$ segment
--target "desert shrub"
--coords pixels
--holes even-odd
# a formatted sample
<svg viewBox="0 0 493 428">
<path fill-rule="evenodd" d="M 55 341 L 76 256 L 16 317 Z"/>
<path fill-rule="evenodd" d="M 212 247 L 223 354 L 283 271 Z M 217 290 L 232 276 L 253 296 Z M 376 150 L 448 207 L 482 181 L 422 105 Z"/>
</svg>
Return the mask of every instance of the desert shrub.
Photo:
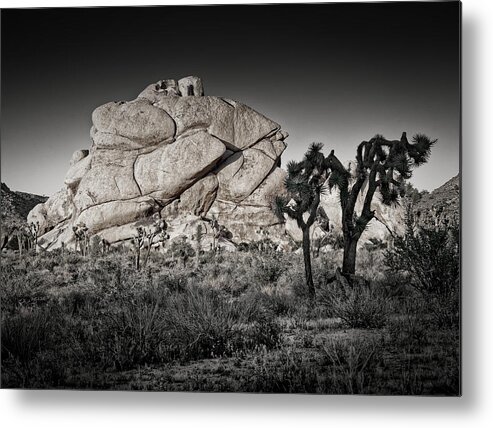
<svg viewBox="0 0 493 428">
<path fill-rule="evenodd" d="M 255 308 L 255 312 L 260 311 L 264 311 L 268 312 L 273 316 L 283 316 L 290 315 L 296 312 L 298 308 L 298 300 L 290 293 L 275 287 L 268 290 L 263 290 L 261 291 L 252 289 L 238 298 L 238 304 L 253 307 Z"/>
<path fill-rule="evenodd" d="M 435 325 L 440 328 L 458 328 L 460 324 L 460 293 L 459 286 L 457 283 L 454 288 L 450 290 L 448 295 L 442 296 L 444 295 L 432 296 L 427 301 L 427 305 L 432 314 Z"/>
<path fill-rule="evenodd" d="M 250 244 L 247 242 L 240 242 L 237 247 L 237 250 L 241 252 L 248 252 L 250 249 Z"/>
<path fill-rule="evenodd" d="M 48 300 L 46 289 L 47 282 L 45 276 L 37 272 L 33 272 L 21 269 L 20 270 L 1 266 L 0 278 L 2 285 L 0 292 L 0 298 L 2 313 L 17 313 L 20 308 L 29 308 L 34 307 Z M 48 285 L 51 283 L 48 280 Z"/>
<path fill-rule="evenodd" d="M 53 384 L 54 374 L 60 371 L 60 356 L 54 356 L 52 351 L 58 348 L 63 341 L 64 321 L 61 313 L 55 305 L 51 305 L 41 308 L 32 308 L 20 310 L 18 314 L 2 317 L 1 333 L 2 377 L 5 386 L 39 387 Z"/>
<path fill-rule="evenodd" d="M 269 312 L 246 302 L 239 303 L 227 300 L 216 291 L 196 286 L 186 286 L 177 291 L 172 291 L 161 283 L 156 285 L 140 284 L 143 288 L 139 289 L 132 284 L 128 285 L 125 292 L 107 301 L 106 306 L 101 306 L 97 314 L 92 313 L 80 314 L 83 321 L 80 328 L 73 328 L 72 345 L 87 360 L 94 364 L 119 370 L 127 369 L 146 364 L 169 362 L 177 360 L 184 361 L 232 355 L 262 346 L 269 348 L 276 346 L 279 340 L 279 328 Z"/>
<path fill-rule="evenodd" d="M 181 260 L 185 267 L 188 260 L 195 255 L 195 251 L 191 244 L 187 241 L 185 237 L 181 239 L 176 239 L 171 242 L 170 249 L 171 254 L 175 257 Z"/>
<path fill-rule="evenodd" d="M 65 263 L 69 266 L 71 265 L 75 267 L 76 266 L 84 261 L 84 258 L 78 253 L 70 251 L 67 251 L 64 257 L 65 257 Z"/>
<path fill-rule="evenodd" d="M 92 331 L 98 345 L 94 349 L 99 351 L 99 357 L 105 366 L 113 365 L 118 370 L 129 368 L 145 363 L 160 362 L 162 349 L 166 342 L 166 326 L 162 311 L 164 310 L 163 296 L 157 296 L 153 299 L 146 299 L 142 294 L 126 300 L 114 308 L 109 308 L 101 314 L 92 326 Z M 92 339 L 88 343 L 94 343 Z"/>
<path fill-rule="evenodd" d="M 276 282 L 282 274 L 286 271 L 287 267 L 285 259 L 282 254 L 274 252 L 265 251 L 258 256 L 254 258 L 253 271 L 253 277 L 256 282 L 262 284 L 272 284 Z"/>
<path fill-rule="evenodd" d="M 395 238 L 393 247 L 386 252 L 385 262 L 390 271 L 405 271 L 410 272 L 415 280 L 412 284 L 417 290 L 426 295 L 443 296 L 445 297 L 456 293 L 460 272 L 460 253 L 458 226 L 454 225 L 448 227 L 432 228 L 422 227 L 418 231 L 414 230 L 414 220 L 412 214 L 408 209 L 406 220 L 406 231 L 404 236 Z"/>
<path fill-rule="evenodd" d="M 260 308 L 235 302 L 227 301 L 214 291 L 198 287 L 189 287 L 186 293 L 171 295 L 167 314 L 169 325 L 168 330 L 172 336 L 170 342 L 172 346 L 171 353 L 182 359 L 195 359 L 216 357 L 226 355 L 246 349 L 263 345 L 270 347 L 276 346 L 280 331 L 271 316 Z"/>
<path fill-rule="evenodd" d="M 325 307 L 330 315 L 340 318 L 347 327 L 354 328 L 380 328 L 385 325 L 387 318 L 388 306 L 387 302 L 374 287 L 367 285 L 363 286 L 351 285 L 346 281 L 340 280 L 335 280 L 320 289 L 318 299 L 321 304 Z"/>
<path fill-rule="evenodd" d="M 75 320 L 80 316 L 87 317 L 95 316 L 100 307 L 104 304 L 105 297 L 92 288 L 82 286 L 78 287 L 68 287 L 50 298 L 52 303 L 57 305 L 58 309 L 66 316 L 71 317 Z"/>
<path fill-rule="evenodd" d="M 331 247 L 335 250 L 343 249 L 344 247 L 344 238 L 342 232 L 336 232 L 332 231 L 329 235 L 327 239 L 327 244 L 333 246 Z"/>
<path fill-rule="evenodd" d="M 414 221 L 412 213 L 409 209 L 406 218 L 406 231 L 404 237 L 397 237 L 394 242 L 394 247 L 387 251 L 385 260 L 389 270 L 410 272 L 412 279 L 409 284 L 420 292 L 425 299 L 437 325 L 443 327 L 457 327 L 459 323 L 460 295 L 460 254 L 459 231 L 458 226 L 453 224 L 447 227 L 428 228 L 424 226 L 417 231 L 413 230 Z"/>
<path fill-rule="evenodd" d="M 200 282 L 212 289 L 219 291 L 226 295 L 230 295 L 237 297 L 250 288 L 256 285 L 255 272 L 255 256 L 246 252 L 228 253 L 215 255 L 211 252 L 212 257 L 200 267 L 199 278 L 194 283 Z"/>
<path fill-rule="evenodd" d="M 90 238 L 89 243 L 89 255 L 93 258 L 97 258 L 101 256 L 102 254 L 102 250 L 101 248 L 102 244 L 102 240 L 100 236 L 96 235 L 95 235 Z"/>
<path fill-rule="evenodd" d="M 293 295 L 301 300 L 309 298 L 306 288 L 304 268 L 301 254 L 291 254 L 283 256 L 287 258 L 285 262 L 286 267 L 279 277 L 276 286 L 290 291 Z M 332 254 L 323 254 L 318 257 L 314 258 L 312 262 L 313 279 L 316 290 L 324 286 L 329 281 L 336 266 L 337 260 L 333 259 Z"/>
<path fill-rule="evenodd" d="M 272 356 L 262 353 L 255 357 L 253 373 L 248 383 L 243 387 L 245 391 L 251 391 L 269 393 L 310 393 L 325 392 L 320 390 L 319 382 L 315 368 L 310 364 L 308 364 L 308 358 L 301 352 L 289 347 L 283 347 Z"/>
<path fill-rule="evenodd" d="M 408 274 L 400 272 L 385 272 L 385 275 L 378 279 L 371 281 L 373 288 L 386 300 L 393 305 L 406 304 L 410 299 L 414 299 L 417 295 L 417 291 L 410 285 L 410 279 Z M 398 313 L 400 310 L 398 307 L 397 309 Z"/>
<path fill-rule="evenodd" d="M 277 282 L 277 287 L 288 290 L 296 297 L 300 299 L 307 299 L 309 296 L 306 285 L 305 278 L 304 268 L 302 260 L 296 260 L 296 261 L 289 269 L 282 273 Z M 314 273 L 316 274 L 317 270 L 314 269 Z"/>
<path fill-rule="evenodd" d="M 50 317 L 50 311 L 47 307 L 46 309 L 35 309 L 23 310 L 19 313 L 2 319 L 2 340 L 1 344 L 2 350 L 2 359 L 14 358 L 24 363 L 33 358 L 36 353 L 40 351 L 42 346 L 49 346 L 50 334 Z"/>
<path fill-rule="evenodd" d="M 420 350 L 429 343 L 429 332 L 430 326 L 426 319 L 426 313 L 425 304 L 423 299 L 413 298 L 408 300 L 401 307 L 400 313 L 389 321 L 387 328 L 392 345 L 405 350 L 409 353 L 416 352 Z"/>
<path fill-rule="evenodd" d="M 329 369 L 334 388 L 337 393 L 348 394 L 360 394 L 369 393 L 372 385 L 379 362 L 381 360 L 382 346 L 378 339 L 366 337 L 353 337 L 355 338 L 340 340 L 331 340 L 321 346 L 321 349 L 326 359 L 325 363 Z"/>
<path fill-rule="evenodd" d="M 261 352 L 253 359 L 253 372 L 249 379 L 248 384 L 243 385 L 242 390 L 247 391 L 285 393 L 321 393 L 342 394 L 371 393 L 375 390 L 382 349 L 380 342 L 374 338 L 353 338 L 355 339 L 331 340 L 318 346 L 321 355 L 315 358 L 309 354 L 291 346 L 283 347 L 272 353 Z"/>
<path fill-rule="evenodd" d="M 56 251 L 44 253 L 37 253 L 34 257 L 30 259 L 32 269 L 42 270 L 47 269 L 45 270 L 51 271 L 57 266 L 61 265 L 63 262 L 63 260 L 59 251 L 60 250 L 56 250 Z"/>
<path fill-rule="evenodd" d="M 275 253 L 277 246 L 270 238 L 266 237 L 265 237 L 261 239 L 250 243 L 249 246 L 250 251 L 259 253 L 263 254 L 268 253 Z"/>
<path fill-rule="evenodd" d="M 186 278 L 173 272 L 169 272 L 158 275 L 156 283 L 160 286 L 165 288 L 173 293 L 179 293 L 185 291 L 186 282 Z"/>
</svg>

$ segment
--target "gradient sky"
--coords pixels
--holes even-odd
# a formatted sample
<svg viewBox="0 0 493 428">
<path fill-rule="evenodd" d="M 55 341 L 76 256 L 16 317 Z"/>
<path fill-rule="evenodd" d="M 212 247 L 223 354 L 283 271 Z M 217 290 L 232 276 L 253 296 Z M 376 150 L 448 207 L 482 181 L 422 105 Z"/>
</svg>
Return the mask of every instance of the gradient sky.
<svg viewBox="0 0 493 428">
<path fill-rule="evenodd" d="M 428 164 L 416 170 L 412 181 L 418 188 L 432 190 L 459 172 L 460 80 L 460 4 L 455 2 L 382 3 L 245 6 L 211 6 L 2 10 L 1 89 L 1 178 L 11 189 L 49 195 L 61 188 L 71 155 L 76 149 L 90 147 L 91 112 L 98 106 L 110 101 L 134 99 L 146 85 L 161 79 L 197 75 L 203 79 L 206 95 L 224 96 L 244 103 L 278 122 L 290 135 L 283 160 L 300 159 L 311 141 L 322 141 L 327 154 L 333 147 L 341 160 L 353 160 L 357 144 L 379 132 L 390 139 L 398 139 L 404 130 L 410 135 L 421 132 L 439 140 Z"/>
</svg>

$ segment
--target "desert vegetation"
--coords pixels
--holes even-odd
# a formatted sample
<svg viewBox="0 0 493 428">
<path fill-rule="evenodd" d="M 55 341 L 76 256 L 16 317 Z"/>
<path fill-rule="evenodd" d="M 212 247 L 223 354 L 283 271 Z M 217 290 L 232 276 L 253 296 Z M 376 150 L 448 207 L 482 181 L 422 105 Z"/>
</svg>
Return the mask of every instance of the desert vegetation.
<svg viewBox="0 0 493 428">
<path fill-rule="evenodd" d="M 392 247 L 380 242 L 370 242 L 359 249 L 356 267 L 365 280 L 358 284 L 333 278 L 343 260 L 344 247 L 335 238 L 330 252 L 311 251 L 314 294 L 307 288 L 302 252 L 278 252 L 268 238 L 260 245 L 242 244 L 234 254 L 218 247 L 205 252 L 185 240 L 168 242 L 169 252 L 162 252 L 159 246 L 148 251 L 145 241 L 139 249 L 144 255 L 137 268 L 136 249 L 131 246 L 81 245 L 76 251 L 62 248 L 51 251 L 4 251 L 2 255 L 1 284 L 2 386 L 9 388 L 61 388 L 270 392 L 457 395 L 459 391 L 459 237 L 457 225 L 449 224 L 446 229 L 417 227 L 410 209 L 405 235 L 396 239 Z"/>
</svg>

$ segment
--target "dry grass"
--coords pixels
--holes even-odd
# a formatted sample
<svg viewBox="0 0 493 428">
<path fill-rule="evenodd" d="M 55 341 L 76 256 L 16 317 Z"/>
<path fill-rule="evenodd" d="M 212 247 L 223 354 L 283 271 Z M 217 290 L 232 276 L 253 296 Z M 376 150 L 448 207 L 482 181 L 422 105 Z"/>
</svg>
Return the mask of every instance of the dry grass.
<svg viewBox="0 0 493 428">
<path fill-rule="evenodd" d="M 459 391 L 459 336 L 457 326 L 437 324 L 428 303 L 406 283 L 406 277 L 381 276 L 381 253 L 361 253 L 360 266 L 367 274 L 372 286 L 364 290 L 327 290 L 327 280 L 333 275 L 339 255 L 322 255 L 313 261 L 318 298 L 314 301 L 307 300 L 304 290 L 302 261 L 300 255 L 247 251 L 231 254 L 203 255 L 196 269 L 152 253 L 146 270 L 135 272 L 132 255 L 124 252 L 84 258 L 75 254 L 44 253 L 18 260 L 17 255 L 5 254 L 2 261 L 2 387 L 9 387 L 280 392 L 458 395 Z"/>
</svg>

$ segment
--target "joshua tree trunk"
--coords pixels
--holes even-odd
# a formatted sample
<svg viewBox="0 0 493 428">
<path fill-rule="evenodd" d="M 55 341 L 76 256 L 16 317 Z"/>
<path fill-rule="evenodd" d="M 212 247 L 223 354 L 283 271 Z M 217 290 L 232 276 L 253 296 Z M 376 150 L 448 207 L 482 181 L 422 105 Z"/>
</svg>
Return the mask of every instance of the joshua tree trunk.
<svg viewBox="0 0 493 428">
<path fill-rule="evenodd" d="M 302 244 L 304 259 L 305 271 L 306 283 L 309 294 L 312 299 L 315 295 L 315 290 L 312 276 L 311 259 L 310 236 L 308 226 L 302 230 L 303 232 L 303 246 Z"/>
<path fill-rule="evenodd" d="M 356 262 L 357 244 L 360 236 L 351 238 L 349 237 L 345 238 L 344 246 L 343 267 L 342 271 L 343 275 L 347 276 L 355 274 L 355 266 Z"/>
<path fill-rule="evenodd" d="M 156 234 L 150 234 L 149 236 L 148 234 L 148 239 L 146 251 L 144 260 L 143 265 L 144 269 L 146 267 L 152 250 L 152 245 L 155 235 Z"/>
</svg>

